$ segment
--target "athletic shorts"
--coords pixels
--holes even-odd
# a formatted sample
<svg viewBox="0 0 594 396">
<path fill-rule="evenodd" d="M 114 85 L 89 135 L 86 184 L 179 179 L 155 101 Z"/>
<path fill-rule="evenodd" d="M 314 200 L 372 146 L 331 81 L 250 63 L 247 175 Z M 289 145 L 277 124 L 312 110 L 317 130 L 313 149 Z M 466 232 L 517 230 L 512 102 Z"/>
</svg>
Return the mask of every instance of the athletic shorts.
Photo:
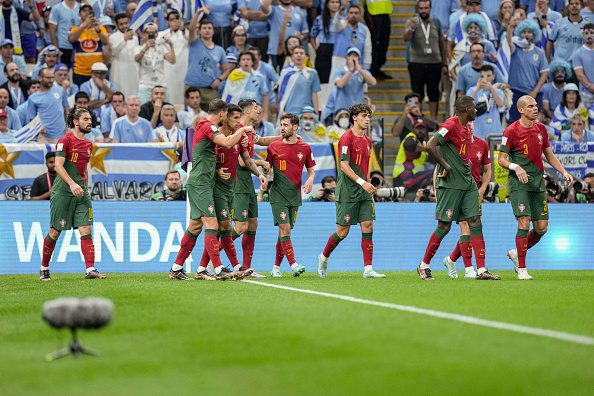
<svg viewBox="0 0 594 396">
<path fill-rule="evenodd" d="M 77 197 L 67 194 L 52 193 L 50 197 L 50 215 L 51 227 L 59 231 L 68 230 L 72 228 L 78 228 L 82 226 L 87 226 L 92 225 L 93 219 L 91 200 L 89 193 L 86 190 L 82 197 Z"/>
<path fill-rule="evenodd" d="M 375 220 L 375 211 L 374 202 L 371 200 L 363 200 L 365 201 L 349 202 L 336 202 L 336 224 L 343 226 L 355 225 L 362 222 Z"/>
<path fill-rule="evenodd" d="M 280 224 L 290 224 L 291 229 L 294 227 L 296 220 L 298 212 L 299 206 L 289 206 L 285 204 L 281 203 L 271 203 L 274 221 L 274 225 L 276 226 Z"/>
<path fill-rule="evenodd" d="M 251 218 L 258 218 L 258 209 L 257 198 L 255 194 L 249 193 L 235 193 L 233 200 L 233 214 L 234 220 L 241 222 L 247 222 Z"/>
<path fill-rule="evenodd" d="M 511 190 L 510 195 L 513 212 L 516 218 L 527 216 L 529 216 L 532 221 L 539 220 L 549 220 L 549 214 L 547 200 L 547 192 L 536 192 L 523 190 Z"/>
<path fill-rule="evenodd" d="M 233 194 L 225 195 L 220 195 L 214 194 L 213 197 L 214 201 L 217 220 L 220 222 L 223 221 L 229 221 L 232 219 L 232 215 L 231 211 L 233 207 Z"/>
<path fill-rule="evenodd" d="M 446 222 L 458 221 L 458 222 L 467 220 L 467 219 L 481 215 L 479 202 L 478 189 L 468 190 L 461 190 L 446 188 L 438 188 L 437 192 L 436 219 Z"/>
<path fill-rule="evenodd" d="M 215 217 L 216 214 L 213 196 L 212 188 L 187 186 L 187 194 L 190 207 L 190 218 L 194 220 L 198 220 L 202 217 Z"/>
</svg>

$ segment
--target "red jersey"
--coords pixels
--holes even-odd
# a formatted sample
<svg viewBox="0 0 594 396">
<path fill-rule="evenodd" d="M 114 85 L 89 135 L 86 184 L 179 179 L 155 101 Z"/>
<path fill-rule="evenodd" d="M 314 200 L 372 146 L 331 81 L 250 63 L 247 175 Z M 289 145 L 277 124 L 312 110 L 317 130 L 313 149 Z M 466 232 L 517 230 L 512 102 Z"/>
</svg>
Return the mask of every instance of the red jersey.
<svg viewBox="0 0 594 396">
<path fill-rule="evenodd" d="M 217 161 L 217 168 L 227 168 L 227 172 L 231 173 L 232 179 L 231 177 L 232 182 L 236 180 L 237 173 L 238 159 L 241 153 L 245 152 L 249 154 L 249 151 L 247 146 L 248 142 L 248 138 L 244 137 L 241 141 L 230 148 L 227 148 L 217 145 L 215 149 Z"/>
<path fill-rule="evenodd" d="M 472 130 L 472 126 L 469 122 L 464 126 L 462 126 L 457 115 L 446 120 L 440 127 L 434 136 L 438 141 L 441 147 L 441 153 L 444 159 L 452 168 L 450 174 L 444 178 L 437 178 L 436 184 L 438 188 L 440 187 L 461 190 L 467 190 L 472 188 L 476 188 L 471 173 L 471 163 L 470 158 L 473 134 Z M 442 171 L 441 165 L 437 164 L 437 173 Z"/>
<path fill-rule="evenodd" d="M 482 183 L 482 167 L 491 163 L 489 147 L 485 140 L 484 140 L 475 136 L 474 135 L 470 151 L 470 159 L 472 164 L 471 169 L 472 176 L 474 179 L 478 187 L 480 187 Z M 490 181 L 486 181 L 487 183 Z"/>
<path fill-rule="evenodd" d="M 67 163 L 71 163 L 76 169 L 81 179 L 86 181 L 87 177 L 86 172 L 87 170 L 87 166 L 90 160 L 92 152 L 92 142 L 91 142 L 85 138 L 80 139 L 75 136 L 73 132 L 69 132 L 60 138 L 56 144 L 56 155 L 59 156 L 65 157 Z M 73 175 L 69 173 L 72 178 Z"/>
<path fill-rule="evenodd" d="M 357 175 L 367 182 L 372 144 L 371 139 L 366 135 L 358 136 L 351 130 L 347 130 L 341 137 L 338 143 L 338 151 L 340 161 L 348 161 L 350 166 Z M 340 202 L 354 202 L 371 199 L 371 195 L 364 190 L 360 186 L 345 175 L 338 165 L 338 178 L 336 190 L 336 200 Z"/>
</svg>

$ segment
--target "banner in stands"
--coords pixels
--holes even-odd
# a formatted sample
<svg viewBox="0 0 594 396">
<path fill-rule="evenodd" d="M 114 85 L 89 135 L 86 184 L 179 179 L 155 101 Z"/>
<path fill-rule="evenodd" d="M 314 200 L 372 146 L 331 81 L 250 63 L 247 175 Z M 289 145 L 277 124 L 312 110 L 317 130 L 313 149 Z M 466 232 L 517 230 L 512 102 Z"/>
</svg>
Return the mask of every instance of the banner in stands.
<svg viewBox="0 0 594 396">
<path fill-rule="evenodd" d="M 185 227 L 185 204 L 181 202 L 95 202 L 93 233 L 97 266 L 103 272 L 162 272 L 164 277 L 176 256 Z M 435 227 L 434 204 L 424 203 L 378 203 L 374 228 L 374 267 L 378 270 L 405 270 L 413 273 L 422 258 L 429 236 Z M 594 216 L 594 205 L 550 204 L 551 219 L 548 231 L 540 243 L 530 250 L 527 261 L 530 269 L 594 269 L 594 263 L 591 259 L 591 227 Z M 0 202 L 1 221 L 0 226 L 0 274 L 33 274 L 39 271 L 43 241 L 49 226 L 49 201 L 9 202 Z M 308 271 L 317 271 L 317 257 L 323 249 L 328 237 L 335 229 L 335 204 L 307 202 L 300 208 L 292 238 L 298 262 L 305 265 Z M 517 224 L 509 204 L 483 204 L 483 227 L 486 244 L 486 260 L 491 270 L 514 269 L 505 254 L 514 246 Z M 277 229 L 273 224 L 270 203 L 259 203 L 259 223 L 253 260 L 254 268 L 263 273 L 271 271 L 274 260 Z M 52 272 L 84 272 L 84 263 L 80 252 L 78 231 L 63 232 L 56 246 L 51 263 Z M 359 227 L 353 227 L 347 239 L 338 246 L 329 261 L 330 279 L 333 271 L 355 270 L 362 271 L 361 235 Z M 443 269 L 441 261 L 455 246 L 459 233 L 453 229 L 444 239 L 433 261 L 433 269 Z M 192 255 L 195 261 L 202 257 L 203 238 L 201 234 Z M 237 254 L 241 261 L 241 241 L 236 241 Z M 286 259 L 281 267 L 283 272 L 290 271 Z M 222 252 L 223 263 L 229 263 Z M 457 267 L 462 270 L 463 266 L 460 260 Z M 443 273 L 436 276 L 446 278 L 447 274 Z M 190 269 L 195 270 L 196 261 Z"/>
</svg>

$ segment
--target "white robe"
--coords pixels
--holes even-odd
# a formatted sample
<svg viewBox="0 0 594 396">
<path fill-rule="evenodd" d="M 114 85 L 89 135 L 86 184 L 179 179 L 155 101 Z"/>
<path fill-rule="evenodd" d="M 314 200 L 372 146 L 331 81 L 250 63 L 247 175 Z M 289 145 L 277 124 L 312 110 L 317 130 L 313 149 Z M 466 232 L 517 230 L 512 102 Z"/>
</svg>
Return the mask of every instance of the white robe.
<svg viewBox="0 0 594 396">
<path fill-rule="evenodd" d="M 176 58 L 175 65 L 165 61 L 164 70 L 168 101 L 174 104 L 183 105 L 184 103 L 184 79 L 187 72 L 189 59 L 189 47 L 187 34 L 179 30 L 175 33 L 171 33 L 170 29 L 167 29 L 159 33 L 159 38 L 162 39 L 165 37 L 169 36 L 174 46 L 174 50 Z"/>
<path fill-rule="evenodd" d="M 138 63 L 134 59 L 134 50 L 138 43 L 138 39 L 135 35 L 131 40 L 124 40 L 124 34 L 117 30 L 109 38 L 109 43 L 111 48 L 112 60 L 111 66 L 110 79 L 126 97 L 134 95 L 138 95 L 139 79 Z"/>
</svg>

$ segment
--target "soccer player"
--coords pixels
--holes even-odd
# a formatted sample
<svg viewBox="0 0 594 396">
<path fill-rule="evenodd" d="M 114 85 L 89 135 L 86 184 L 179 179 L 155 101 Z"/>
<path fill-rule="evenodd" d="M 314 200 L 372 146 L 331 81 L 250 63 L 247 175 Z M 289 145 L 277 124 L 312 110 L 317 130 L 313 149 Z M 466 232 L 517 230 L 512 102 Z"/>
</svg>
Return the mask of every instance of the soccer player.
<svg viewBox="0 0 594 396">
<path fill-rule="evenodd" d="M 190 220 L 189 225 L 182 239 L 180 249 L 174 263 L 169 272 L 170 279 L 189 280 L 183 268 L 184 263 L 194 247 L 198 236 L 205 226 L 205 246 L 215 269 L 215 274 L 223 278 L 226 274 L 221 274 L 223 267 L 220 259 L 219 244 L 217 237 L 218 229 L 213 194 L 216 166 L 215 145 L 231 148 L 240 141 L 245 132 L 253 133 L 253 127 L 239 129 L 229 136 L 223 136 L 216 126 L 225 121 L 227 114 L 227 104 L 219 99 L 213 99 L 209 104 L 209 115 L 195 126 L 192 155 L 193 161 L 187 184 L 187 189 L 190 206 Z"/>
<path fill-rule="evenodd" d="M 507 127 L 504 132 L 501 147 L 498 158 L 499 165 L 510 170 L 509 175 L 510 194 L 513 212 L 518 222 L 518 227 L 516 237 L 516 248 L 509 251 L 508 256 L 513 263 L 519 280 L 532 280 L 526 269 L 526 251 L 538 243 L 547 230 L 549 216 L 545 183 L 543 178 L 544 168 L 542 157 L 544 155 L 548 163 L 562 175 L 569 185 L 573 180 L 572 175 L 568 173 L 554 154 L 550 146 L 547 130 L 544 125 L 536 121 L 538 114 L 537 100 L 527 95 L 518 99 L 517 108 L 521 118 Z M 529 231 L 531 220 L 533 224 L 533 229 Z"/>
<path fill-rule="evenodd" d="M 471 174 L 477 185 L 479 198 L 479 213 L 482 212 L 481 204 L 487 187 L 491 178 L 492 173 L 489 147 L 486 141 L 475 136 L 473 136 L 472 144 L 470 148 Z M 460 229 L 464 230 L 452 253 L 444 258 L 443 262 L 448 271 L 448 276 L 453 279 L 458 277 L 455 266 L 455 262 L 462 256 L 465 268 L 465 273 L 464 278 L 469 279 L 476 279 L 477 274 L 472 265 L 472 248 L 470 242 L 470 230 L 467 221 L 459 221 Z"/>
<path fill-rule="evenodd" d="M 236 182 L 238 160 L 240 155 L 249 171 L 257 176 L 264 187 L 267 183 L 266 177 L 261 173 L 249 154 L 247 135 L 241 142 L 229 148 L 216 145 L 215 149 L 217 164 L 217 176 L 215 180 L 213 194 L 215 210 L 219 228 L 219 233 L 222 246 L 233 267 L 235 274 L 223 267 L 221 272 L 230 277 L 240 279 L 250 275 L 254 271 L 248 268 L 244 271 L 240 270 L 232 235 L 232 227 L 231 223 L 232 215 L 234 186 Z M 232 104 L 228 107 L 226 120 L 220 130 L 225 136 L 229 136 L 239 129 L 250 132 L 250 126 L 238 128 L 240 118 L 242 111 L 240 107 Z M 196 275 L 196 279 L 215 280 L 206 271 L 209 261 L 208 253 L 205 248 Z"/>
<path fill-rule="evenodd" d="M 369 164 L 372 145 L 371 139 L 365 134 L 369 126 L 372 113 L 370 106 L 363 104 L 355 104 L 348 110 L 353 127 L 342 135 L 338 143 L 338 151 L 340 155 L 340 163 L 338 169 L 338 180 L 336 190 L 336 219 L 337 229 L 329 238 L 323 252 L 318 256 L 318 275 L 322 278 L 326 278 L 327 274 L 328 258 L 337 245 L 349 234 L 350 226 L 359 223 L 362 234 L 361 247 L 363 254 L 364 269 L 363 278 L 382 278 L 386 275 L 375 272 L 372 267 L 373 246 L 372 237 L 375 214 L 373 196 L 376 192 L 376 188 L 369 182 Z"/>
<path fill-rule="evenodd" d="M 49 263 L 61 231 L 79 228 L 81 248 L 86 267 L 86 279 L 102 279 L 107 277 L 103 274 L 99 273 L 94 266 L 95 258 L 95 252 L 91 234 L 93 215 L 90 196 L 87 189 L 87 166 L 91 157 L 92 143 L 84 137 L 92 130 L 92 117 L 88 109 L 78 108 L 69 117 L 69 126 L 73 131 L 66 134 L 59 139 L 56 146 L 55 170 L 57 174 L 52 190 L 50 200 L 50 213 L 51 223 L 50 230 L 44 240 L 40 277 L 40 281 L 51 281 Z"/>
<path fill-rule="evenodd" d="M 468 96 L 462 96 L 456 99 L 454 106 L 455 116 L 448 118 L 430 140 L 427 145 L 427 150 L 437 163 L 436 193 L 437 197 L 436 216 L 438 223 L 437 227 L 431 235 L 423 260 L 417 268 L 417 272 L 422 280 L 433 280 L 430 268 L 430 262 L 439 247 L 442 240 L 451 228 L 451 221 L 467 221 L 469 230 L 461 229 L 461 244 L 466 242 L 468 237 L 474 251 L 477 265 L 477 280 L 500 280 L 499 276 L 490 274 L 485 267 L 485 245 L 482 233 L 482 226 L 480 216 L 478 188 L 471 174 L 470 155 L 473 135 L 471 122 L 476 118 L 476 106 L 473 98 Z"/>
<path fill-rule="evenodd" d="M 285 255 L 291 267 L 294 278 L 300 276 L 305 270 L 305 266 L 298 264 L 295 259 L 293 246 L 290 238 L 291 230 L 295 225 L 298 209 L 302 202 L 301 193 L 302 176 L 303 166 L 307 171 L 308 177 L 303 187 L 304 194 L 309 194 L 312 189 L 315 173 L 314 169 L 315 163 L 310 146 L 298 137 L 299 120 L 296 114 L 288 113 L 280 117 L 280 123 L 282 139 L 271 143 L 268 147 L 266 159 L 273 168 L 274 179 L 269 193 L 272 210 L 275 223 L 278 227 L 278 238 L 276 246 L 276 258 L 271 274 L 274 278 L 282 276 L 280 265 Z"/>
<path fill-rule="evenodd" d="M 235 226 L 233 235 L 235 239 L 242 235 L 242 245 L 243 257 L 241 270 L 247 270 L 251 268 L 251 263 L 254 249 L 256 232 L 258 225 L 258 210 L 257 197 L 252 180 L 252 172 L 245 166 L 245 162 L 240 158 L 237 167 L 237 175 L 234 189 L 233 210 Z M 239 121 L 239 127 L 246 125 L 253 125 L 259 121 L 262 108 L 254 99 L 241 99 L 238 104 L 242 111 L 241 117 Z M 250 158 L 253 158 L 254 152 L 254 143 L 263 146 L 267 146 L 274 141 L 281 139 L 281 136 L 274 136 L 262 137 L 256 134 L 248 134 L 248 149 Z M 263 160 L 254 160 L 255 164 L 262 167 L 267 174 L 270 169 L 269 163 Z M 251 276 L 257 278 L 261 278 L 265 276 L 253 272 Z"/>
</svg>

